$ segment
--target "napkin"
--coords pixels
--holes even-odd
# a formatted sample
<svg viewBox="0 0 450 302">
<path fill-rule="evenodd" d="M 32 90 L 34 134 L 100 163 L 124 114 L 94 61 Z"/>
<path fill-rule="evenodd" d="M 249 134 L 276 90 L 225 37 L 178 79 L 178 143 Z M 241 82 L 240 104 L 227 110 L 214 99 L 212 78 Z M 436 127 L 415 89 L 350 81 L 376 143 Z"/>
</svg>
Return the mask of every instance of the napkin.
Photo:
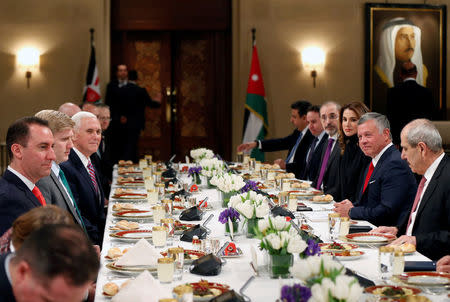
<svg viewBox="0 0 450 302">
<path fill-rule="evenodd" d="M 142 265 L 151 266 L 157 266 L 157 260 L 160 256 L 154 247 L 150 244 L 144 239 L 140 239 L 134 246 L 129 249 L 127 253 L 126 253 L 116 261 L 116 265 L 121 266 L 138 266 Z"/>
<path fill-rule="evenodd" d="M 317 212 L 306 212 L 302 214 L 305 216 L 306 216 L 306 218 L 312 222 L 324 222 L 328 221 L 328 214 L 329 212 L 324 211 L 321 211 Z"/>
<path fill-rule="evenodd" d="M 172 298 L 172 293 L 168 288 L 164 288 L 148 271 L 144 271 L 135 279 L 130 281 L 125 287 L 121 288 L 119 292 L 112 298 L 112 302 L 157 302 L 161 299 L 166 298 Z"/>
</svg>

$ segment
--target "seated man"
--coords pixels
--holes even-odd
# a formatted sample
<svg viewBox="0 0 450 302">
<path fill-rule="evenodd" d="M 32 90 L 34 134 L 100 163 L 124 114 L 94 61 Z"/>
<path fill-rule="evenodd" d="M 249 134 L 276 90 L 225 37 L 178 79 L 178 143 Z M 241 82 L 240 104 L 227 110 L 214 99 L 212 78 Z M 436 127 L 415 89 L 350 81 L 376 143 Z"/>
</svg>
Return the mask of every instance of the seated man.
<svg viewBox="0 0 450 302">
<path fill-rule="evenodd" d="M 385 233 L 390 233 L 394 235 L 402 235 L 391 244 L 402 244 L 406 242 L 415 245 L 417 250 L 431 259 L 436 260 L 450 253 L 450 185 L 450 159 L 444 152 L 442 148 L 442 140 L 438 131 L 430 121 L 425 119 L 417 119 L 406 125 L 401 133 L 402 158 L 407 161 L 412 171 L 423 176 L 417 191 L 413 206 L 401 222 L 394 227 L 379 226 L 375 231 Z"/>
<path fill-rule="evenodd" d="M 339 180 L 338 182 L 340 155 L 340 146 L 338 141 L 339 135 L 339 117 L 340 105 L 334 102 L 330 101 L 323 104 L 320 109 L 320 117 L 323 128 L 328 135 L 327 141 L 319 151 L 321 152 L 320 163 L 318 166 L 316 178 L 314 180 L 312 186 L 318 189 L 322 189 L 326 194 L 330 194 L 334 197 L 339 190 Z"/>
<path fill-rule="evenodd" d="M 14 122 L 8 129 L 6 139 L 7 151 L 11 162 L 0 181 L 0 235 L 9 229 L 16 218 L 31 209 L 46 204 L 45 199 L 37 186 L 35 185 L 38 180 L 49 175 L 55 155 L 52 146 L 54 142 L 52 133 L 48 126 L 48 122 L 36 117 L 25 117 Z"/>
<path fill-rule="evenodd" d="M 288 137 L 273 139 L 243 143 L 236 148 L 238 152 L 250 150 L 257 147 L 264 152 L 270 152 L 275 151 L 288 150 L 288 155 L 286 160 L 281 159 L 277 159 L 273 162 L 289 172 L 295 173 L 298 178 L 300 177 L 304 169 L 303 165 L 305 161 L 307 151 L 314 138 L 307 126 L 306 116 L 307 110 L 311 105 L 308 101 L 297 101 L 291 105 L 291 113 L 290 122 L 297 128 Z"/>
<path fill-rule="evenodd" d="M 90 285 L 96 280 L 99 268 L 99 260 L 94 249 L 78 226 L 60 225 L 47 225 L 32 233 L 15 253 L 0 256 L 0 291 L 3 301 L 57 301 L 78 302 L 84 299 Z"/>
<path fill-rule="evenodd" d="M 97 151 L 101 137 L 101 129 L 99 121 L 95 115 L 89 112 L 82 111 L 74 115 L 72 118 L 75 123 L 73 140 L 74 146 L 71 150 L 69 155 L 69 159 L 60 165 L 66 177 L 75 200 L 79 201 L 78 206 L 85 223 L 87 231 L 94 244 L 101 245 L 103 236 L 105 221 L 104 205 L 105 199 L 98 172 L 91 162 L 90 156 Z"/>
<path fill-rule="evenodd" d="M 372 160 L 364 174 L 365 178 L 361 180 L 359 187 L 359 195 L 354 205 L 348 198 L 340 203 L 336 203 L 334 211 L 339 213 L 343 217 L 349 217 L 353 219 L 366 220 L 375 225 L 383 225 L 392 226 L 396 225 L 408 214 L 412 204 L 417 186 L 414 176 L 405 161 L 401 160 L 401 154 L 392 143 L 389 122 L 385 116 L 375 112 L 371 112 L 363 115 L 358 123 L 358 134 L 360 147 L 366 156 L 372 157 Z"/>
</svg>

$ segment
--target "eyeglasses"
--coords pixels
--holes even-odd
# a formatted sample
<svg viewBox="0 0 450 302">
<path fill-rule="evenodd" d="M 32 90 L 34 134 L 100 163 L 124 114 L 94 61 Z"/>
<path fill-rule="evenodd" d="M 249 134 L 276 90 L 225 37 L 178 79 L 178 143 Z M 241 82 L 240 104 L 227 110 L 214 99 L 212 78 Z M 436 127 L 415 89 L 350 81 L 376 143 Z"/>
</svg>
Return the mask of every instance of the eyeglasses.
<svg viewBox="0 0 450 302">
<path fill-rule="evenodd" d="M 331 114 L 327 116 L 326 115 L 322 115 L 321 118 L 323 120 L 334 120 L 338 119 L 339 116 L 336 114 Z"/>
</svg>

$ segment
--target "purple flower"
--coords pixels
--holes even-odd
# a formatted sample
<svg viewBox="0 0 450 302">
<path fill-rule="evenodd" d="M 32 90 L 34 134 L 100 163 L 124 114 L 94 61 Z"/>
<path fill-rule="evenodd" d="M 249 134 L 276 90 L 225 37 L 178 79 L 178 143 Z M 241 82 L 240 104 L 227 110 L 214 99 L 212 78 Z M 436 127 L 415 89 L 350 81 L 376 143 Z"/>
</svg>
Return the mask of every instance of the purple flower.
<svg viewBox="0 0 450 302">
<path fill-rule="evenodd" d="M 318 255 L 320 252 L 320 248 L 319 244 L 314 241 L 315 240 L 309 239 L 307 241 L 308 246 L 304 252 L 305 256 L 311 256 Z"/>
<path fill-rule="evenodd" d="M 229 217 L 232 222 L 234 222 L 240 220 L 240 214 L 233 208 L 228 208 L 226 209 L 220 213 L 219 218 L 219 222 L 221 222 L 223 224 L 227 223 Z"/>
<path fill-rule="evenodd" d="M 292 287 L 288 285 L 283 286 L 281 290 L 281 300 L 287 302 L 304 302 L 308 301 L 311 296 L 312 296 L 310 288 L 303 286 L 299 284 L 294 284 Z"/>
<path fill-rule="evenodd" d="M 246 183 L 246 185 L 240 189 L 240 193 L 244 193 L 250 191 L 258 191 L 257 182 L 250 180 L 249 179 Z"/>
<path fill-rule="evenodd" d="M 193 167 L 189 168 L 188 173 L 189 175 L 198 174 L 201 172 L 202 168 L 201 166 L 196 166 L 198 167 Z"/>
</svg>

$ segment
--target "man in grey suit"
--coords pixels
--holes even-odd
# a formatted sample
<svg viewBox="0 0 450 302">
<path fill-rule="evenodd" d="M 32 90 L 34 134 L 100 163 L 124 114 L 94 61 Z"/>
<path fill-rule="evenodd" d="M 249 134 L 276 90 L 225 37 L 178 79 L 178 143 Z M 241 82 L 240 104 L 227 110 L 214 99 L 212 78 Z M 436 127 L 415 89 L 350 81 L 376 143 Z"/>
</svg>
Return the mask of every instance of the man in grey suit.
<svg viewBox="0 0 450 302">
<path fill-rule="evenodd" d="M 56 205 L 57 206 L 68 211 L 73 217 L 76 223 L 78 223 L 84 230 L 85 227 L 82 216 L 78 210 L 77 203 L 73 196 L 64 174 L 59 165 L 61 163 L 68 160 L 68 156 L 73 145 L 72 139 L 74 123 L 71 118 L 62 112 L 51 110 L 42 110 L 35 115 L 35 116 L 47 121 L 53 134 L 54 140 L 53 148 L 56 159 L 52 162 L 52 166 L 50 175 L 39 180 L 37 184 L 43 195 L 47 203 Z"/>
</svg>

